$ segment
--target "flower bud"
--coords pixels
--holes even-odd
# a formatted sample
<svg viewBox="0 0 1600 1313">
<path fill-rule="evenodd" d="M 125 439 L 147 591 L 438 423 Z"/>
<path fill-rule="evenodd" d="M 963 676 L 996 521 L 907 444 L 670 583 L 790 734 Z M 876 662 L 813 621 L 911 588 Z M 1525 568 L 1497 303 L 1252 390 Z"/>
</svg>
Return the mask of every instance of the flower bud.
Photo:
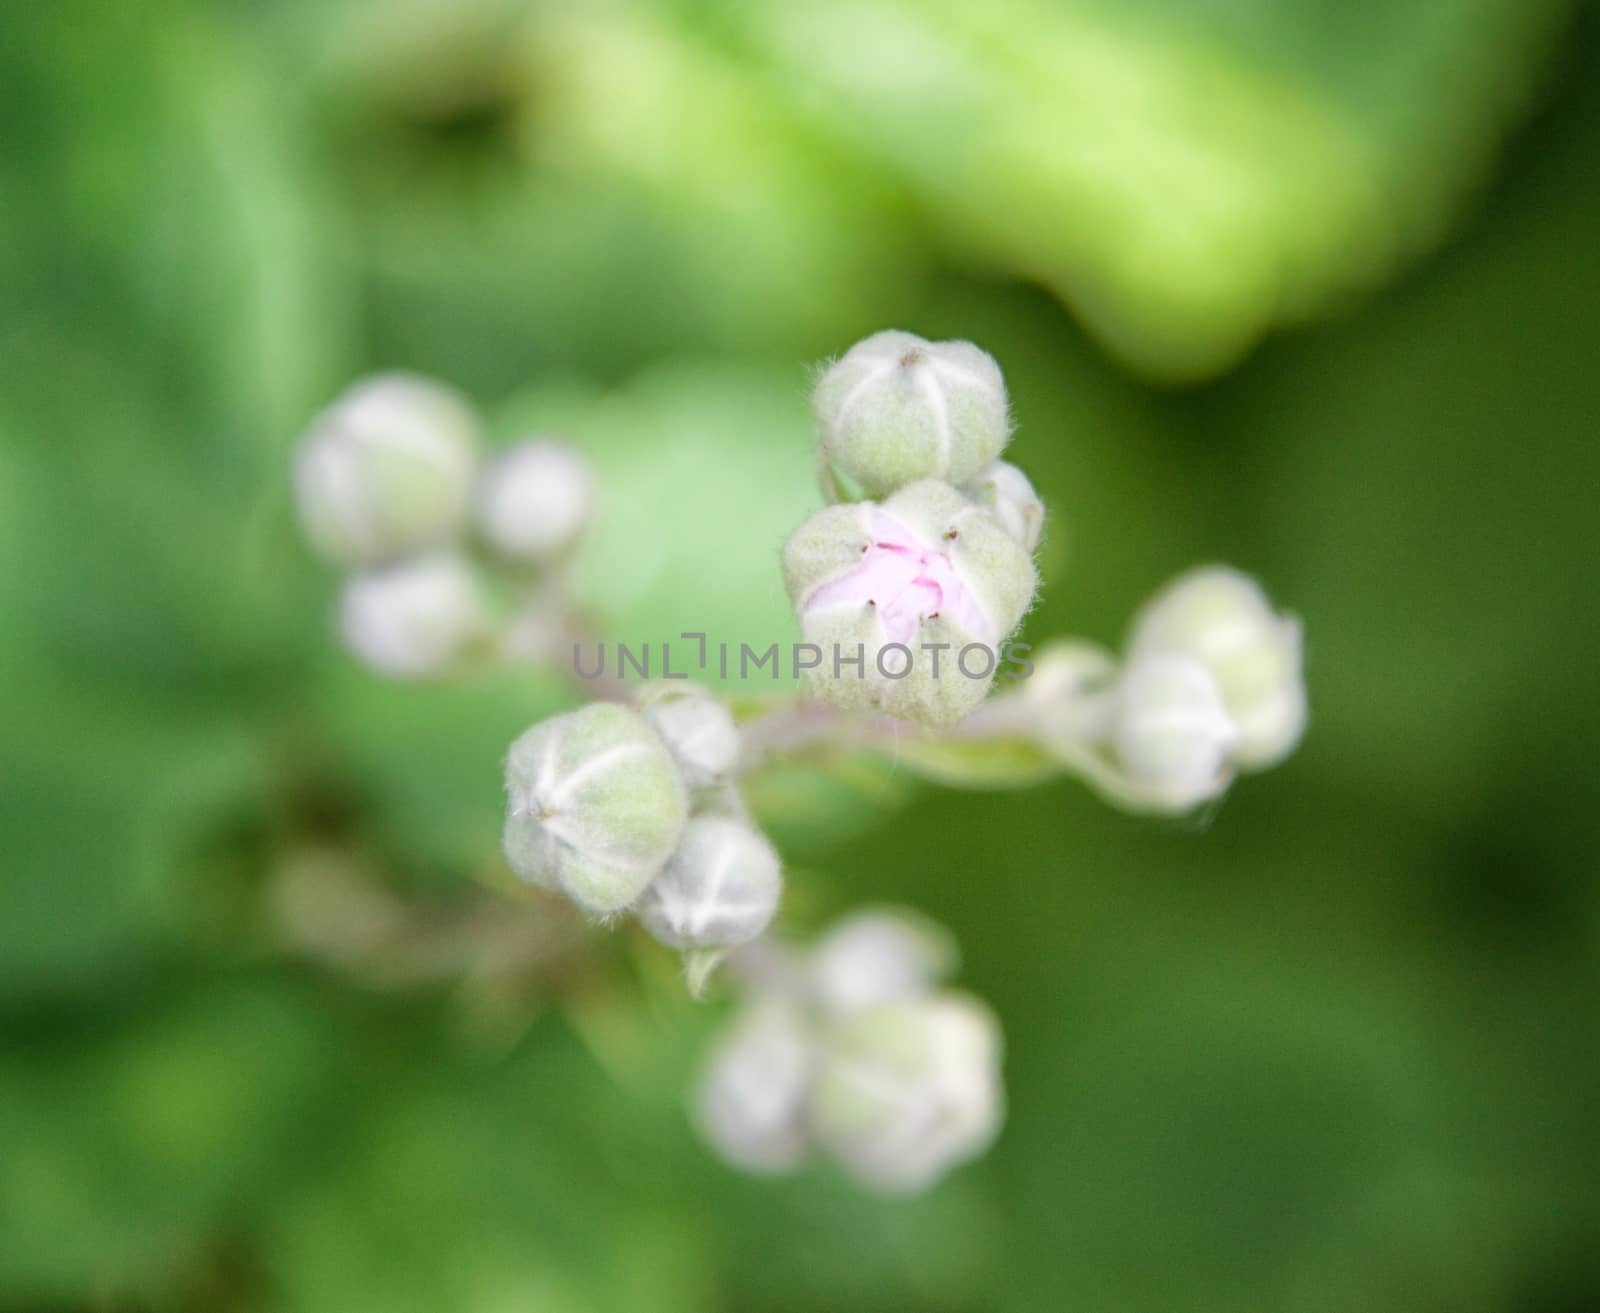
<svg viewBox="0 0 1600 1313">
<path fill-rule="evenodd" d="M 1031 553 L 1038 547 L 1044 525 L 1044 506 L 1026 475 L 1015 465 L 1000 460 L 986 467 L 962 486 L 961 491 L 990 512 L 1011 537 Z"/>
<path fill-rule="evenodd" d="M 950 1168 L 981 1153 L 995 1137 L 1003 1116 L 998 1023 L 986 1007 L 966 994 L 949 992 L 935 996 L 904 999 L 870 1008 L 846 1019 L 828 1038 L 811 1096 L 811 1127 L 817 1142 L 863 1185 L 883 1193 L 910 1194 L 929 1188 Z"/>
<path fill-rule="evenodd" d="M 1183 653 L 1209 667 L 1239 734 L 1229 754 L 1232 762 L 1243 769 L 1260 769 L 1283 759 L 1300 740 L 1308 712 L 1301 660 L 1301 627 L 1297 619 L 1277 614 L 1258 585 L 1242 573 L 1216 565 L 1193 570 L 1171 583 L 1146 604 L 1135 621 L 1128 649 L 1133 656 L 1158 651 Z"/>
<path fill-rule="evenodd" d="M 381 563 L 450 541 L 461 528 L 469 499 L 478 439 L 478 423 L 466 402 L 454 391 L 426 379 L 399 374 L 374 377 L 354 385 L 312 423 L 295 456 L 295 492 L 304 530 L 315 548 L 337 564 L 364 566 Z"/>
<path fill-rule="evenodd" d="M 573 544 L 590 517 L 593 501 L 593 477 L 589 465 L 577 453 L 557 441 L 531 440 L 516 444 L 495 459 L 480 473 L 474 507 L 481 537 L 499 554 L 512 561 L 530 562 L 548 559 Z"/>
<path fill-rule="evenodd" d="M 1116 683 L 1110 726 L 1110 742 L 1128 777 L 1138 789 L 1176 809 L 1184 809 L 1216 795 L 1228 784 L 1227 755 L 1237 739 L 1236 729 L 1226 710 L 1215 679 L 1205 665 L 1185 656 L 1160 652 L 1132 658 Z"/>
<path fill-rule="evenodd" d="M 1014 695 L 1026 700 L 1031 736 L 1059 757 L 1074 761 L 1090 745 L 1103 737 L 1117 674 L 1117 661 L 1109 651 L 1089 641 L 1073 639 L 1052 639 L 1031 653 L 1032 672 Z"/>
<path fill-rule="evenodd" d="M 688 822 L 677 850 L 644 893 L 637 910 L 641 921 L 654 937 L 668 946 L 681 949 L 726 948 L 753 940 L 765 930 L 777 910 L 782 884 L 779 856 L 764 835 L 745 822 L 718 816 L 698 816 Z"/>
<path fill-rule="evenodd" d="M 921 993 L 949 975 L 957 965 L 958 951 L 953 937 L 940 926 L 915 913 L 897 908 L 858 912 L 835 925 L 814 947 L 810 960 L 811 987 L 818 1004 L 828 1014 L 841 1017 L 868 1008 Z"/>
<path fill-rule="evenodd" d="M 791 1002 L 770 996 L 748 1005 L 710 1056 L 695 1097 L 696 1120 L 701 1134 L 722 1157 L 734 1165 L 753 1172 L 779 1172 L 799 1165 L 810 1149 L 805 1107 L 816 1060 L 816 1040 L 803 1011 Z"/>
<path fill-rule="evenodd" d="M 880 506 L 870 502 L 828 507 L 803 524 L 784 545 L 783 561 L 786 583 L 807 640 L 821 650 L 820 663 L 807 674 L 814 696 L 846 709 L 873 710 L 935 726 L 950 725 L 972 710 L 986 695 L 1000 661 L 1000 647 L 1031 603 L 1037 579 L 1030 555 L 987 514 L 947 484 L 929 479 L 900 490 Z"/>
<path fill-rule="evenodd" d="M 814 392 L 813 407 L 821 435 L 823 464 L 869 497 L 882 496 L 921 479 L 934 478 L 960 484 L 999 456 L 1010 436 L 1007 394 L 999 367 L 990 355 L 968 341 L 930 342 L 909 333 L 890 331 L 873 335 L 855 345 L 823 373 Z"/>
<path fill-rule="evenodd" d="M 340 598 L 338 622 L 342 642 L 355 658 L 379 674 L 400 678 L 423 678 L 443 674 L 488 628 L 488 615 L 478 581 L 469 563 L 455 552 L 438 552 L 358 573 L 347 578 Z"/>
<path fill-rule="evenodd" d="M 605 916 L 633 903 L 670 858 L 683 832 L 687 810 L 684 786 L 667 749 L 638 713 L 615 703 L 595 703 L 534 725 L 511 745 L 506 768 L 508 811 L 502 842 L 509 866 L 522 880 L 562 892 L 587 911 Z"/>
<path fill-rule="evenodd" d="M 741 748 L 738 730 L 729 709 L 705 687 L 687 682 L 659 681 L 646 685 L 636 697 L 636 704 L 677 761 L 686 784 L 694 790 L 718 783 L 736 764 Z"/>
</svg>

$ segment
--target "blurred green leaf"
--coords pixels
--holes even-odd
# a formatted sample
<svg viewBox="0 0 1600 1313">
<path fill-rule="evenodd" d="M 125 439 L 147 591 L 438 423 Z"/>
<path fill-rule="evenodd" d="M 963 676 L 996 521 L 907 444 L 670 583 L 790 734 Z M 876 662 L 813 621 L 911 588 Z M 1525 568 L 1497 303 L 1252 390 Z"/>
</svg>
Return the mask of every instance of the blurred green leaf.
<svg viewBox="0 0 1600 1313">
<path fill-rule="evenodd" d="M 1171 380 L 1209 376 L 1236 362 L 1268 328 L 1338 305 L 1432 242 L 1487 159 L 1538 70 L 1566 6 L 1517 0 L 1463 0 L 1431 6 L 1328 6 L 1259 0 L 1203 6 L 1146 0 L 1134 5 L 1007 0 L 984 5 L 853 2 L 744 10 L 734 22 L 776 70 L 775 85 L 804 87 L 807 104 L 907 180 L 954 240 L 1052 288 L 1116 355 L 1146 373 Z"/>
<path fill-rule="evenodd" d="M 42 1299 L 83 1297 L 96 1289 L 166 1288 L 224 1228 L 249 1222 L 278 1184 L 304 1170 L 315 1142 L 310 1119 L 326 1091 L 332 1037 L 303 999 L 265 986 L 201 986 L 181 1003 L 73 1047 L 55 1033 L 0 1057 L 0 1291 Z"/>
<path fill-rule="evenodd" d="M 684 1142 L 677 1108 L 643 1105 L 607 1085 L 571 1040 L 544 1029 L 531 1046 L 507 1061 L 476 1070 L 414 1050 L 389 1057 L 432 1067 L 389 1067 L 393 1090 L 369 1106 L 357 1136 L 339 1155 L 337 1170 L 269 1228 L 270 1262 L 280 1281 L 271 1307 L 299 1311 L 541 1308 L 580 1311 L 634 1308 L 653 1313 L 704 1307 L 705 1233 L 693 1210 L 671 1208 L 669 1191 L 682 1181 L 661 1171 Z M 639 1172 L 637 1149 L 648 1140 L 656 1144 L 654 1171 Z"/>
</svg>

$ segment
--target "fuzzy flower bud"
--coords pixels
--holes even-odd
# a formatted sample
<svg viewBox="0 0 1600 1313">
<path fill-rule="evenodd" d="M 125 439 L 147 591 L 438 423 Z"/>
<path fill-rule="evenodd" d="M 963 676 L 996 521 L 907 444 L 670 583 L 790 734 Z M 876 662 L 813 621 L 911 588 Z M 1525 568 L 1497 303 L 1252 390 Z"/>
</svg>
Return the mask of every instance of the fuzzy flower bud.
<svg viewBox="0 0 1600 1313">
<path fill-rule="evenodd" d="M 695 790 L 718 783 L 734 766 L 742 749 L 738 731 L 728 707 L 701 685 L 676 681 L 658 681 L 645 686 L 636 697 L 636 704 L 677 761 L 687 786 Z"/>
<path fill-rule="evenodd" d="M 990 512 L 1011 537 L 1031 553 L 1037 548 L 1043 532 L 1045 509 L 1027 476 L 1015 465 L 997 460 L 962 485 L 961 491 Z"/>
<path fill-rule="evenodd" d="M 296 453 L 294 470 L 296 500 L 305 532 L 316 549 L 337 564 L 362 566 L 377 564 L 447 542 L 458 533 L 467 509 L 476 458 L 478 424 L 468 404 L 454 391 L 426 379 L 397 374 L 380 376 L 355 384 L 315 420 Z"/>
<path fill-rule="evenodd" d="M 1166 652 L 1132 658 L 1117 682 L 1110 719 L 1110 742 L 1129 779 L 1141 790 L 1179 810 L 1217 795 L 1229 783 L 1228 754 L 1238 737 L 1215 680 L 1205 665 L 1187 657 Z"/>
<path fill-rule="evenodd" d="M 711 1055 L 695 1097 L 695 1115 L 701 1134 L 724 1159 L 748 1171 L 766 1173 L 783 1171 L 799 1164 L 810 1150 L 805 1110 L 816 1060 L 816 1039 L 804 1012 L 790 1001 L 766 996 L 747 1006 Z"/>
<path fill-rule="evenodd" d="M 852 1015 L 829 1036 L 811 1098 L 811 1126 L 817 1141 L 861 1184 L 887 1194 L 911 1194 L 928 1188 L 952 1167 L 981 1153 L 993 1141 L 1003 1117 L 999 1027 L 991 1011 L 970 996 L 952 992 L 886 1003 Z"/>
<path fill-rule="evenodd" d="M 868 497 L 882 496 L 921 479 L 934 478 L 960 484 L 998 457 L 1010 437 L 1008 400 L 1000 369 L 990 355 L 968 341 L 931 342 L 909 333 L 887 330 L 860 341 L 821 375 L 813 399 L 825 466 Z"/>
<path fill-rule="evenodd" d="M 1296 745 L 1306 724 L 1307 706 L 1301 659 L 1301 628 L 1298 620 L 1276 613 L 1260 587 L 1250 578 L 1232 569 L 1216 566 L 1199 568 L 1176 579 L 1148 602 L 1136 618 L 1129 644 L 1130 655 L 1172 651 L 1202 662 L 1216 679 L 1224 704 L 1239 733 L 1229 755 L 1233 764 L 1245 769 L 1261 769 L 1283 759 Z"/>
<path fill-rule="evenodd" d="M 782 886 L 781 866 L 777 853 L 765 836 L 744 821 L 705 814 L 689 821 L 676 852 L 646 890 L 637 909 L 640 920 L 654 937 L 670 947 L 688 950 L 726 948 L 753 940 L 766 929 L 777 909 Z"/>
<path fill-rule="evenodd" d="M 816 945 L 810 957 L 811 988 L 824 1013 L 838 1017 L 924 992 L 953 972 L 959 958 L 954 938 L 942 927 L 914 913 L 896 908 L 858 912 L 835 925 Z"/>
<path fill-rule="evenodd" d="M 528 562 L 546 560 L 572 545 L 589 519 L 594 497 L 592 472 L 587 462 L 567 446 L 552 440 L 527 440 L 507 449 L 483 470 L 476 489 L 475 512 L 481 537 L 500 555 L 511 561 Z"/>
<path fill-rule="evenodd" d="M 534 725 L 512 744 L 506 766 L 508 810 L 503 837 L 504 852 L 513 872 L 530 883 L 563 892 L 584 909 L 603 916 L 632 904 L 669 860 L 683 832 L 687 810 L 684 786 L 669 753 L 638 712 L 616 704 L 595 703 Z"/>
<path fill-rule="evenodd" d="M 379 674 L 399 678 L 424 678 L 445 673 L 470 645 L 487 632 L 488 616 L 478 581 L 467 561 L 454 552 L 438 552 L 358 573 L 347 579 L 339 601 L 338 628 L 347 650 L 364 665 Z"/>
<path fill-rule="evenodd" d="M 825 508 L 794 532 L 783 548 L 784 577 L 807 640 L 821 651 L 808 676 L 814 696 L 844 708 L 878 711 L 935 726 L 951 725 L 972 710 L 986 695 L 1001 659 L 1000 647 L 1031 603 L 1037 579 L 1031 556 L 986 513 L 944 482 L 927 480 L 902 489 L 882 503 L 843 504 Z"/>
</svg>

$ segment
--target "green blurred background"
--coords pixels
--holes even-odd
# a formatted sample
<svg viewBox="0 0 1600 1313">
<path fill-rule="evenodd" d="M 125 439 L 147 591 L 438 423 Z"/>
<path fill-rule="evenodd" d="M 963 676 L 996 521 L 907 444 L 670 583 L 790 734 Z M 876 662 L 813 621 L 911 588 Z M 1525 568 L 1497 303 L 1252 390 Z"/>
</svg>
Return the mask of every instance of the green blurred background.
<svg viewBox="0 0 1600 1313">
<path fill-rule="evenodd" d="M 1600 1307 L 1600 1065 L 1593 601 L 1600 478 L 1600 21 L 1554 0 L 903 0 L 529 4 L 526 0 L 11 2 L 0 21 L 0 1308 L 20 1310 L 988 1310 L 1578 1313 Z M 1305 621 L 1313 726 L 1297 756 L 1198 821 L 1160 824 L 1115 814 L 1070 783 L 994 795 L 937 789 L 876 764 L 843 781 L 773 779 L 759 801 L 793 868 L 784 927 L 799 934 L 864 901 L 912 903 L 959 933 L 966 986 L 992 1000 L 1007 1027 L 1010 1122 L 994 1153 L 917 1201 L 873 1201 L 821 1168 L 777 1183 L 736 1177 L 695 1142 L 683 1092 L 728 1003 L 688 1004 L 668 955 L 630 933 L 581 940 L 550 906 L 495 901 L 499 758 L 513 735 L 567 697 L 552 679 L 496 677 L 419 690 L 356 672 L 328 632 L 335 580 L 300 546 L 287 501 L 287 452 L 309 416 L 358 373 L 402 366 L 452 379 L 492 411 L 499 433 L 564 428 L 602 467 L 606 504 L 581 579 L 617 637 L 788 635 L 773 550 L 809 506 L 807 366 L 883 326 L 980 341 L 1006 368 L 1021 429 L 1012 450 L 1053 508 L 1044 597 L 1026 632 L 1115 639 L 1137 601 L 1186 565 L 1221 558 L 1255 573 Z"/>
</svg>

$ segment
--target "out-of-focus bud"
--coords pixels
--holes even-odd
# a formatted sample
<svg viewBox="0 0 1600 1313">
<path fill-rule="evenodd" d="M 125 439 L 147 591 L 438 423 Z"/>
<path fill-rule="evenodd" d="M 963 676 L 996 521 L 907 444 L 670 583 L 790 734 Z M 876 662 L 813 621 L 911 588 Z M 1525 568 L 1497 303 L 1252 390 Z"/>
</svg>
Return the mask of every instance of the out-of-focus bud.
<svg viewBox="0 0 1600 1313">
<path fill-rule="evenodd" d="M 466 513 L 476 460 L 479 427 L 470 406 L 456 392 L 430 380 L 398 374 L 375 377 L 355 384 L 315 420 L 297 450 L 294 469 L 296 498 L 304 529 L 313 546 L 336 564 L 361 566 L 377 564 L 448 542 L 459 532 Z"/>
<path fill-rule="evenodd" d="M 534 725 L 511 745 L 506 770 L 508 809 L 502 844 L 511 869 L 521 878 L 542 887 L 559 890 L 592 914 L 606 915 L 632 905 L 670 858 L 683 832 L 687 809 L 684 785 L 667 750 L 638 712 L 617 704 L 595 703 Z"/>
<path fill-rule="evenodd" d="M 534 439 L 514 445 L 482 469 L 474 503 L 481 537 L 501 556 L 520 563 L 547 560 L 573 544 L 591 517 L 594 493 L 592 472 L 586 461 L 566 445 L 549 439 Z"/>
<path fill-rule="evenodd" d="M 737 762 L 741 746 L 737 727 L 727 707 L 705 687 L 688 682 L 658 681 L 644 686 L 635 699 L 643 714 L 672 753 L 689 788 L 704 788 L 721 781 Z"/>
<path fill-rule="evenodd" d="M 946 993 L 883 1004 L 851 1015 L 829 1037 L 811 1096 L 811 1127 L 817 1142 L 861 1184 L 885 1194 L 911 1194 L 930 1187 L 950 1168 L 981 1153 L 993 1141 L 1003 1117 L 999 1025 L 987 1007 L 965 994 Z"/>
<path fill-rule="evenodd" d="M 901 909 L 878 909 L 855 913 L 831 928 L 814 947 L 810 960 L 811 987 L 817 1002 L 826 1014 L 839 1017 L 924 992 L 956 970 L 959 954 L 954 938 L 943 927 L 915 913 Z"/>
<path fill-rule="evenodd" d="M 1010 436 L 1009 404 L 1002 374 L 993 357 L 968 341 L 931 342 L 909 333 L 888 330 L 856 344 L 822 374 L 812 404 L 822 438 L 822 461 L 834 474 L 868 497 L 878 497 L 925 478 L 962 483 L 999 456 Z"/>
<path fill-rule="evenodd" d="M 782 887 L 781 864 L 777 853 L 763 834 L 743 821 L 720 816 L 698 816 L 689 821 L 676 852 L 646 890 L 637 909 L 640 920 L 654 937 L 669 946 L 685 950 L 727 948 L 753 940 L 765 930 L 777 910 Z"/>
<path fill-rule="evenodd" d="M 1306 724 L 1307 702 L 1301 660 L 1301 627 L 1297 619 L 1276 613 L 1260 587 L 1246 575 L 1225 567 L 1211 566 L 1190 571 L 1167 586 L 1144 606 L 1135 621 L 1129 646 L 1131 656 L 1173 651 L 1196 659 L 1211 669 L 1238 734 L 1229 759 L 1242 769 L 1261 769 L 1283 759 L 1297 744 Z"/>
<path fill-rule="evenodd" d="M 1026 475 L 1015 465 L 997 460 L 962 485 L 961 491 L 990 512 L 1011 537 L 1031 553 L 1037 548 L 1044 528 L 1045 508 Z"/>
<path fill-rule="evenodd" d="M 747 1006 L 711 1054 L 694 1099 L 696 1120 L 702 1135 L 723 1159 L 749 1172 L 770 1173 L 791 1169 L 805 1159 L 810 1147 L 806 1115 L 807 1098 L 816 1062 L 816 1039 L 802 1009 L 787 1000 L 766 996 Z"/>
<path fill-rule="evenodd" d="M 1226 710 L 1217 683 L 1207 667 L 1194 659 L 1171 653 L 1159 652 L 1132 658 L 1117 683 L 1110 719 L 1110 744 L 1135 787 L 1179 810 L 1218 795 L 1229 784 L 1228 754 L 1237 739 L 1237 731 Z"/>
<path fill-rule="evenodd" d="M 1058 756 L 1071 760 L 1080 756 L 1087 746 L 1103 738 L 1111 705 L 1111 694 L 1117 675 L 1117 661 L 1110 652 L 1096 644 L 1076 639 L 1053 639 L 1031 653 L 1032 672 L 1011 696 L 1022 699 L 1028 709 L 1030 735 Z"/>
<path fill-rule="evenodd" d="M 338 629 L 346 649 L 358 660 L 377 673 L 396 678 L 425 678 L 446 673 L 473 642 L 488 633 L 488 614 L 479 583 L 469 563 L 455 552 L 437 552 L 355 574 L 346 580 L 339 603 Z"/>
<path fill-rule="evenodd" d="M 987 694 L 1000 660 L 1000 647 L 1030 605 L 1038 579 L 1030 555 L 987 514 L 946 483 L 930 479 L 901 489 L 880 506 L 870 502 L 829 507 L 811 518 L 790 537 L 783 550 L 784 577 L 807 640 L 821 651 L 808 676 L 814 697 L 847 709 L 873 710 L 935 726 L 951 725 L 972 710 Z"/>
</svg>

